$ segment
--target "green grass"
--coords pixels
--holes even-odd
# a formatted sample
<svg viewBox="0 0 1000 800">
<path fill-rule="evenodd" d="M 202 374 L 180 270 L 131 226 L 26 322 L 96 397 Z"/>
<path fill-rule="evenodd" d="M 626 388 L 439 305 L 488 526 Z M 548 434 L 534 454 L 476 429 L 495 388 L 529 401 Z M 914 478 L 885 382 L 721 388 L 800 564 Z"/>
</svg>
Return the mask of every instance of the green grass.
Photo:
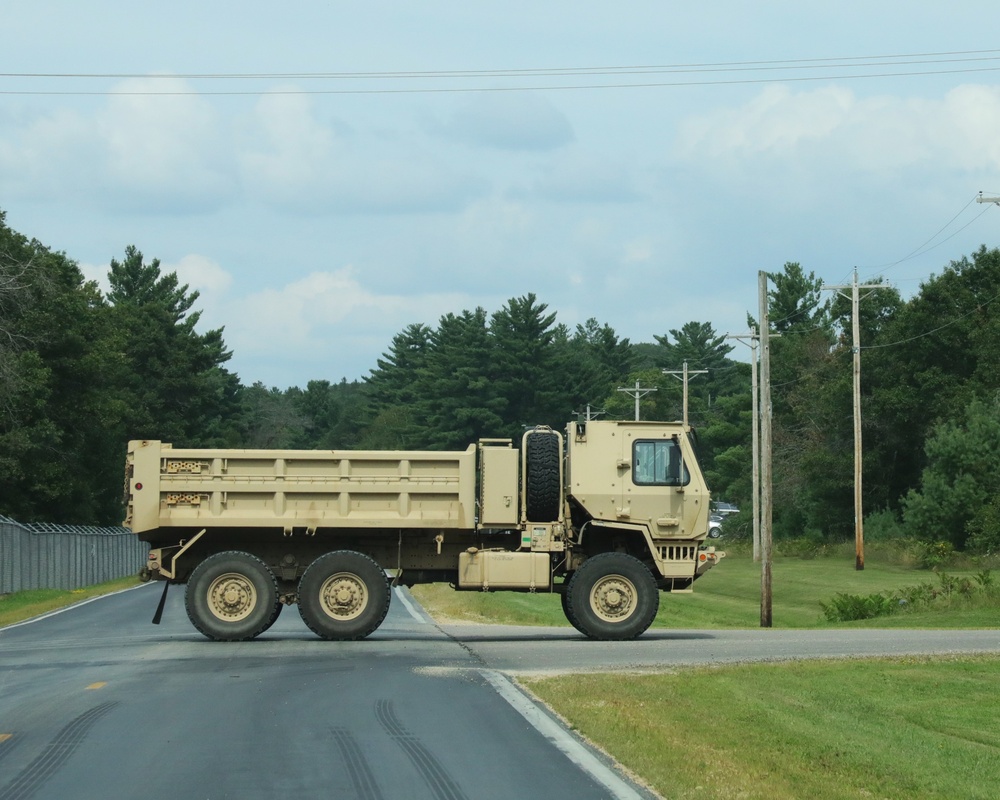
<svg viewBox="0 0 1000 800">
<path fill-rule="evenodd" d="M 847 798 L 994 798 L 1000 785 L 1000 697 L 995 689 L 1000 676 L 1000 656 L 875 660 L 815 661 L 776 665 L 748 665 L 690 669 L 659 675 L 580 675 L 524 679 L 520 681 L 565 718 L 573 728 L 594 741 L 667 798 L 810 798 L 816 800 Z"/>
<path fill-rule="evenodd" d="M 1000 785 L 1000 704 L 1000 656 L 949 657 L 819 661 L 690 668 L 659 674 L 595 674 L 524 678 L 520 681 L 579 731 L 668 798 L 812 799 L 875 798 L 994 798 Z M 843 547 L 816 558 L 776 557 L 773 563 L 773 625 L 784 628 L 918 627 L 931 628 L 996 628 L 1000 622 L 1000 599 L 974 582 L 984 565 L 968 563 L 947 572 L 978 587 L 971 598 L 955 592 L 926 608 L 915 608 L 890 616 L 844 623 L 829 623 L 821 608 L 838 594 L 866 595 L 894 592 L 923 583 L 944 584 L 936 573 L 917 569 L 896 553 L 871 549 L 863 571 L 856 570 L 853 547 Z M 696 583 L 694 594 L 664 595 L 655 625 L 676 628 L 757 628 L 760 623 L 760 565 L 738 550 Z M 557 595 L 457 592 L 440 585 L 415 587 L 414 594 L 436 618 L 532 625 L 566 625 Z"/>
<path fill-rule="evenodd" d="M 140 583 L 134 575 L 93 586 L 75 590 L 64 590 L 52 589 L 30 590 L 0 595 L 0 628 L 56 610 L 90 598 L 132 587 Z"/>
<path fill-rule="evenodd" d="M 864 571 L 856 571 L 853 548 L 818 558 L 777 557 L 772 563 L 772 625 L 776 628 L 878 627 L 987 628 L 1000 626 L 1000 596 L 966 598 L 957 594 L 929 609 L 914 609 L 896 615 L 848 623 L 827 622 L 820 603 L 829 603 L 837 593 L 865 595 L 893 591 L 923 583 L 939 583 L 936 573 L 896 563 L 881 562 L 876 558 L 867 558 Z M 699 629 L 760 627 L 761 567 L 746 553 L 733 553 L 695 583 L 693 594 L 662 594 L 655 627 Z M 456 592 L 444 585 L 414 586 L 413 593 L 435 619 L 444 620 L 554 626 L 567 625 L 558 596 L 545 594 Z M 974 578 L 977 569 L 948 571 L 949 576 Z"/>
</svg>

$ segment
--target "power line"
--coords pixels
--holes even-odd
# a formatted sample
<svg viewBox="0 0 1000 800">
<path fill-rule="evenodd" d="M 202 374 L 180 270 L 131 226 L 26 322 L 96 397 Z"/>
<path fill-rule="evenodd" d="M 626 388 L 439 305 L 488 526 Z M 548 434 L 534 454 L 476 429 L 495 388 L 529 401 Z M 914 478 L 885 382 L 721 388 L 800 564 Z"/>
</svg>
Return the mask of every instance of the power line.
<svg viewBox="0 0 1000 800">
<path fill-rule="evenodd" d="M 971 51 L 874 56 L 692 64 L 476 70 L 262 73 L 0 73 L 0 78 L 20 80 L 52 79 L 83 80 L 114 79 L 247 81 L 252 80 L 459 80 L 488 78 L 589 77 L 652 74 L 687 74 L 784 72 L 789 74 L 761 77 L 652 82 L 566 84 L 462 87 L 409 87 L 247 90 L 172 91 L 54 90 L 0 90 L 3 95 L 212 95 L 254 95 L 458 93 L 480 92 L 544 91 L 704 86 L 921 76 L 1000 71 L 999 65 L 883 72 L 797 75 L 793 72 L 808 70 L 851 70 L 876 68 L 993 62 L 1000 61 L 1000 50 Z"/>
<path fill-rule="evenodd" d="M 891 343 L 865 346 L 862 350 L 882 349 L 906 344 L 936 333 L 958 323 L 1000 299 L 1000 293 L 988 300 L 977 303 L 975 307 L 969 311 L 940 326 L 909 338 Z"/>
<path fill-rule="evenodd" d="M 757 71 L 787 69 L 819 69 L 833 66 L 855 68 L 877 66 L 882 64 L 899 65 L 953 63 L 1000 60 L 1000 49 L 983 50 L 797 59 L 650 65 L 547 67 L 495 69 L 404 71 L 362 71 L 259 73 L 74 73 L 70 72 L 52 73 L 29 72 L 21 73 L 0 73 L 0 78 L 124 79 L 130 78 L 240 80 L 251 79 L 347 79 L 506 77 L 581 75 L 735 71 Z M 963 56 L 963 58 L 943 58 L 947 56 Z"/>
<path fill-rule="evenodd" d="M 873 275 L 879 275 L 900 264 L 911 259 L 925 254 L 939 247 L 956 236 L 977 221 L 981 216 L 989 211 L 989 207 L 985 208 L 971 220 L 948 236 L 931 246 L 928 246 L 951 225 L 977 200 L 974 196 L 960 211 L 939 230 L 923 243 L 906 255 L 893 262 L 881 265 L 875 265 L 869 268 L 882 267 Z"/>
</svg>

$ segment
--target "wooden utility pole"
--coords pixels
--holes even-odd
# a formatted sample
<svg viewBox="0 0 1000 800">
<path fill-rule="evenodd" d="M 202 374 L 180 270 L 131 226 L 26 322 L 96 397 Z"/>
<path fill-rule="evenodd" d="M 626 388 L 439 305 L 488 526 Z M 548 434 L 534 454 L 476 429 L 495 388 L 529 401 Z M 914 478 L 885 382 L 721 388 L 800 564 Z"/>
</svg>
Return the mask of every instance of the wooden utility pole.
<svg viewBox="0 0 1000 800">
<path fill-rule="evenodd" d="M 639 421 L 640 417 L 640 408 L 639 404 L 640 398 L 649 393 L 657 391 L 657 387 L 644 389 L 640 388 L 640 383 L 637 379 L 634 389 L 622 387 L 618 387 L 617 391 L 626 393 L 634 397 L 635 403 L 635 421 Z"/>
<path fill-rule="evenodd" d="M 753 562 L 759 562 L 761 558 L 760 493 L 760 455 L 759 440 L 760 434 L 758 378 L 758 349 L 759 333 L 752 328 L 749 334 L 739 335 L 728 335 L 727 338 L 735 339 L 741 341 L 748 338 L 751 351 L 752 422 L 752 484 L 753 534 Z"/>
<path fill-rule="evenodd" d="M 683 424 L 686 428 L 688 424 L 688 392 L 689 376 L 703 374 L 707 374 L 708 370 L 689 370 L 687 361 L 683 361 L 683 370 L 663 370 L 664 374 L 669 374 L 682 380 L 683 386 Z"/>
<path fill-rule="evenodd" d="M 596 419 L 597 417 L 606 413 L 604 410 L 593 410 L 592 405 L 588 402 L 585 412 L 573 412 L 577 417 L 584 416 L 584 420 L 588 421 Z"/>
<path fill-rule="evenodd" d="M 842 290 L 851 289 L 852 315 L 853 388 L 854 454 L 854 495 L 855 517 L 856 559 L 856 570 L 860 571 L 864 569 L 864 545 L 863 522 L 862 480 L 863 464 L 861 417 L 861 388 L 860 381 L 861 369 L 860 354 L 859 289 L 886 288 L 879 284 L 858 284 L 857 267 L 853 273 L 853 280 L 851 286 L 823 286 L 824 289 L 835 290 L 844 297 L 849 297 Z"/>
<path fill-rule="evenodd" d="M 760 516 L 761 538 L 761 604 L 760 625 L 769 629 L 772 625 L 772 443 L 769 330 L 769 315 L 767 285 L 767 273 L 759 270 L 760 344 L 761 353 L 760 364 L 760 384 L 761 410 L 760 419 L 761 459 L 760 470 L 761 492 Z"/>
</svg>

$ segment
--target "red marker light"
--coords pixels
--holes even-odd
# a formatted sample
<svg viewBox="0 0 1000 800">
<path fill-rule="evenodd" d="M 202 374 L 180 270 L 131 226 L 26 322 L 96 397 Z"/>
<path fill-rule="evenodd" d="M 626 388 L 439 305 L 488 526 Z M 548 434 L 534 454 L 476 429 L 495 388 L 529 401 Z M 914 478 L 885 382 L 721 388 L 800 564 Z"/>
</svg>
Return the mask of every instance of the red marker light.
<svg viewBox="0 0 1000 800">
<path fill-rule="evenodd" d="M 141 482 L 137 482 L 135 485 L 135 489 L 137 490 L 141 490 L 143 487 L 143 486 Z"/>
</svg>

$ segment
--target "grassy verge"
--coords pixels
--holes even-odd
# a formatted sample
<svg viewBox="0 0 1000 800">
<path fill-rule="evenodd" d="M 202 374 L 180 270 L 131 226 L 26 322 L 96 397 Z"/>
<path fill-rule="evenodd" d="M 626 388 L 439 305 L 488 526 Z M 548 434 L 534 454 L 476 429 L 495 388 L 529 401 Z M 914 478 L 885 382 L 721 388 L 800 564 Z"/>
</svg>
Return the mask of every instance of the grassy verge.
<svg viewBox="0 0 1000 800">
<path fill-rule="evenodd" d="M 861 798 L 993 798 L 1000 783 L 1000 700 L 995 690 L 1000 674 L 1000 656 L 820 661 L 696 668 L 651 675 L 594 674 L 522 679 L 522 683 L 579 730 L 664 796 L 672 798 L 819 799 Z M 955 565 L 945 577 L 915 568 L 911 562 L 873 552 L 860 572 L 855 569 L 853 547 L 814 558 L 777 557 L 773 566 L 773 621 L 776 628 L 908 627 L 943 628 L 996 628 L 1000 622 L 1000 596 L 977 580 L 983 564 Z M 738 551 L 698 581 L 693 595 L 662 596 L 656 626 L 678 628 L 757 628 L 760 620 L 760 566 Z M 566 625 L 557 595 L 461 593 L 435 585 L 414 587 L 417 598 L 438 619 L 534 625 Z M 897 595 L 921 584 L 972 587 L 938 594 L 932 603 L 868 620 L 830 622 L 822 610 L 838 595 Z"/>
<path fill-rule="evenodd" d="M 134 575 L 93 586 L 75 590 L 42 589 L 17 592 L 0 596 L 0 628 L 50 612 L 90 598 L 132 587 L 140 583 Z"/>
<path fill-rule="evenodd" d="M 995 690 L 1000 673 L 1000 657 L 951 657 L 853 661 L 826 661 L 688 669 L 668 675 L 581 675 L 526 679 L 521 682 L 563 716 L 576 730 L 594 741 L 667 798 L 831 798 L 993 798 L 1000 783 L 1000 700 Z"/>
<path fill-rule="evenodd" d="M 1000 597 L 979 592 L 970 596 L 955 593 L 925 608 L 912 608 L 900 614 L 846 623 L 831 623 L 824 616 L 822 604 L 831 602 L 837 594 L 868 595 L 882 592 L 893 593 L 922 583 L 938 584 L 941 579 L 937 574 L 911 566 L 868 559 L 864 571 L 856 571 L 852 546 L 851 551 L 818 558 L 779 557 L 773 561 L 773 626 L 779 628 L 884 627 L 980 628 L 1000 625 Z M 653 626 L 673 628 L 759 628 L 760 618 L 760 566 L 746 553 L 736 553 L 698 580 L 693 594 L 661 595 L 661 607 Z M 414 595 L 432 615 L 441 620 L 553 626 L 567 625 L 558 596 L 543 594 L 456 592 L 444 585 L 414 586 Z M 950 577 L 972 580 L 977 572 L 973 569 L 949 571 Z"/>
</svg>

